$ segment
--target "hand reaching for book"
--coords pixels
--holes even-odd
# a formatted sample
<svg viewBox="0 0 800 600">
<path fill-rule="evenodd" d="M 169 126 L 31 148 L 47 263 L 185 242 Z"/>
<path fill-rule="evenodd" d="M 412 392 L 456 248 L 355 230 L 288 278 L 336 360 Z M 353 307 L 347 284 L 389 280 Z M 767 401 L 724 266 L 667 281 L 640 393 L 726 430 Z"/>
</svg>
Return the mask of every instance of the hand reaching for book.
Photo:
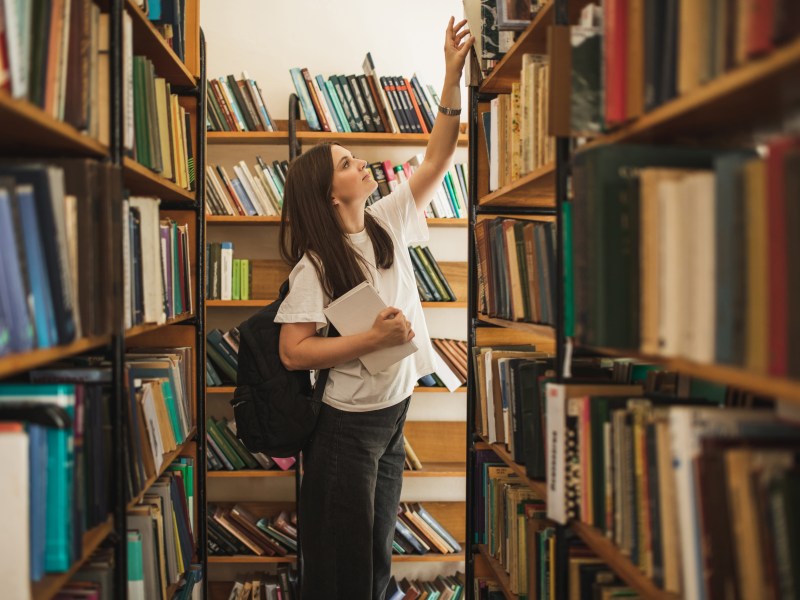
<svg viewBox="0 0 800 600">
<path fill-rule="evenodd" d="M 415 335 L 410 323 L 405 317 L 401 310 L 394 307 L 388 307 L 379 313 L 373 325 L 372 330 L 377 340 L 380 347 L 389 347 L 399 345 L 411 340 Z"/>
<path fill-rule="evenodd" d="M 460 79 L 468 52 L 474 41 L 474 36 L 471 36 L 469 30 L 465 28 L 467 22 L 466 18 L 454 24 L 455 18 L 451 17 L 446 29 L 445 44 L 444 48 L 445 56 L 446 73 L 448 77 L 453 77 Z"/>
</svg>

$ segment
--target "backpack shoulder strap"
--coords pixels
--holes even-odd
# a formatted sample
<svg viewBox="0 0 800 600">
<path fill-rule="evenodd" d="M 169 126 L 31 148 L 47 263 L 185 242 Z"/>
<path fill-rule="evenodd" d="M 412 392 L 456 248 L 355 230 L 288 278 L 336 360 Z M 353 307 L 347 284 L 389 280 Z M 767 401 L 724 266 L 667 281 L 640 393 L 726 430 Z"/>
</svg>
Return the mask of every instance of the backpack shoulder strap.
<svg viewBox="0 0 800 600">
<path fill-rule="evenodd" d="M 313 399 L 317 401 L 321 402 L 329 374 L 330 368 L 320 370 L 318 377 L 316 381 L 313 393 Z M 336 337 L 341 335 L 332 324 L 329 324 L 328 335 L 325 337 Z"/>
</svg>

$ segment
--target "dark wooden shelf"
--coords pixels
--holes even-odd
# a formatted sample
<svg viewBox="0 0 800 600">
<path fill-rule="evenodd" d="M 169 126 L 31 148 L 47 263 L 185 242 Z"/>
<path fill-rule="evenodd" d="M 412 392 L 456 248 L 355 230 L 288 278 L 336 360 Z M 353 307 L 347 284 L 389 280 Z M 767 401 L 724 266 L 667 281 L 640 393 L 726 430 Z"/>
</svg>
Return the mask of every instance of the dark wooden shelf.
<svg viewBox="0 0 800 600">
<path fill-rule="evenodd" d="M 141 492 L 127 504 L 127 510 L 130 510 L 139 503 L 152 485 L 166 470 L 169 465 L 177 458 L 187 453 L 191 449 L 195 443 L 192 439 L 197 431 L 195 426 L 190 431 L 185 441 L 173 451 L 163 455 L 163 461 L 158 473 L 148 479 L 145 483 Z"/>
<path fill-rule="evenodd" d="M 232 386 L 212 386 L 210 387 L 206 387 L 206 394 L 233 394 L 236 388 Z M 413 393 L 451 393 L 446 388 L 416 386 Z M 456 389 L 453 393 L 463 392 L 462 393 L 468 392 L 466 387 L 461 387 Z"/>
<path fill-rule="evenodd" d="M 135 195 L 146 195 L 157 196 L 163 200 L 176 201 L 184 201 L 188 203 L 195 203 L 195 192 L 184 189 L 129 157 L 125 157 L 123 163 L 123 177 L 125 186 Z"/>
<path fill-rule="evenodd" d="M 689 135 L 696 139 L 701 139 L 707 135 L 718 135 L 726 131 L 742 132 L 748 128 L 758 126 L 764 118 L 770 118 L 783 113 L 796 94 L 792 91 L 800 76 L 800 38 L 764 56 L 757 58 L 714 79 L 694 90 L 670 101 L 622 127 L 605 135 L 599 136 L 582 148 L 621 142 L 646 142 L 673 139 Z"/>
<path fill-rule="evenodd" d="M 186 321 L 194 317 L 194 313 L 186 313 L 170 319 L 161 324 L 151 323 L 137 325 L 127 330 L 125 336 L 127 340 L 142 335 Z"/>
<path fill-rule="evenodd" d="M 208 556 L 208 564 L 279 564 L 296 563 L 297 559 L 296 555 L 288 555 L 284 557 L 275 556 L 275 557 L 248 555 L 239 555 L 235 556 Z"/>
<path fill-rule="evenodd" d="M 31 584 L 31 599 L 36 600 L 48 600 L 54 597 L 91 556 L 99 546 L 113 530 L 113 517 L 109 516 L 106 522 L 84 533 L 82 548 L 83 552 L 81 558 L 72 565 L 67 572 L 55 574 L 48 574 L 41 580 Z"/>
<path fill-rule="evenodd" d="M 525 467 L 515 462 L 512 457 L 503 444 L 496 443 L 490 444 L 484 436 L 479 436 L 483 443 L 479 446 L 475 445 L 477 449 L 492 449 L 498 456 L 504 462 L 519 476 L 521 481 L 530 487 L 537 495 L 541 499 L 547 501 L 547 483 L 543 481 L 534 480 L 527 477 Z"/>
<path fill-rule="evenodd" d="M 242 226 L 279 225 L 281 219 L 277 216 L 241 216 L 219 215 L 206 215 L 205 219 L 207 224 L 216 224 Z M 429 227 L 442 227 L 467 228 L 467 219 L 441 218 L 428 218 L 427 223 Z"/>
<path fill-rule="evenodd" d="M 43 349 L 35 349 L 27 352 L 8 355 L 0 358 L 0 379 L 20 373 L 66 358 L 89 351 L 98 349 L 108 345 L 111 340 L 111 336 L 97 336 L 99 337 L 83 338 L 69 344 Z"/>
<path fill-rule="evenodd" d="M 213 471 L 208 471 L 206 477 L 212 479 L 236 479 L 240 478 L 245 479 L 276 478 L 294 478 L 295 474 L 295 470 L 289 470 L 285 471 L 279 470 L 237 470 L 233 471 L 223 470 L 215 470 Z"/>
<path fill-rule="evenodd" d="M 480 321 L 503 327 L 514 329 L 539 336 L 555 343 L 555 328 L 549 325 L 510 321 L 486 316 L 480 313 L 479 318 Z"/>
<path fill-rule="evenodd" d="M 636 590 L 642 597 L 651 600 L 679 600 L 681 596 L 666 592 L 656 587 L 651 580 L 647 577 L 626 557 L 620 551 L 615 545 L 598 530 L 584 523 L 578 522 L 572 522 L 570 526 L 593 551 L 616 573 L 630 586 Z"/>
<path fill-rule="evenodd" d="M 300 130 L 301 126 L 307 129 L 306 123 L 302 122 L 297 131 L 297 139 L 302 142 L 316 143 L 334 140 L 343 144 L 360 145 L 401 146 L 405 145 L 414 146 L 426 146 L 430 137 L 430 134 L 404 134 L 353 132 L 349 133 Z M 207 144 L 217 145 L 228 144 L 281 145 L 288 143 L 288 133 L 283 125 L 284 130 L 275 132 L 207 132 Z M 463 147 L 468 145 L 468 135 L 461 133 L 456 144 Z"/>
<path fill-rule="evenodd" d="M 517 600 L 519 596 L 511 592 L 509 575 L 499 562 L 489 554 L 487 547 L 481 543 L 478 548 L 480 554 L 487 563 L 495 579 L 497 580 L 501 587 L 504 595 L 507 600 Z"/>
<path fill-rule="evenodd" d="M 517 180 L 479 199 L 479 206 L 485 206 L 532 207 L 537 208 L 555 208 L 555 163 L 550 163 L 538 168 Z"/>
<path fill-rule="evenodd" d="M 134 54 L 145 56 L 154 63 L 155 70 L 158 76 L 165 78 L 171 85 L 191 87 L 196 85 L 195 78 L 166 41 L 160 34 L 145 14 L 139 7 L 134 0 L 125 0 L 125 10 L 132 16 L 133 30 L 133 46 Z"/>
<path fill-rule="evenodd" d="M 580 346 L 597 353 L 615 357 L 633 358 L 661 364 L 667 369 L 736 388 L 800 404 L 800 381 L 777 377 L 764 373 L 749 371 L 743 368 L 726 365 L 700 363 L 677 357 L 667 357 L 643 354 L 634 350 L 629 351 L 616 349 Z"/>
<path fill-rule="evenodd" d="M 7 92 L 0 92 L 0 129 L 4 133 L 0 138 L 0 150 L 17 154 L 23 152 L 50 155 L 71 155 L 91 157 L 108 157 L 109 149 L 97 140 L 82 133 L 69 124 L 54 118 L 37 106 L 25 100 L 14 99 Z"/>
<path fill-rule="evenodd" d="M 284 127 L 284 131 L 268 132 L 263 132 L 259 131 L 253 132 L 215 132 L 209 131 L 206 135 L 207 145 L 214 145 L 287 145 L 290 137 Z"/>
</svg>

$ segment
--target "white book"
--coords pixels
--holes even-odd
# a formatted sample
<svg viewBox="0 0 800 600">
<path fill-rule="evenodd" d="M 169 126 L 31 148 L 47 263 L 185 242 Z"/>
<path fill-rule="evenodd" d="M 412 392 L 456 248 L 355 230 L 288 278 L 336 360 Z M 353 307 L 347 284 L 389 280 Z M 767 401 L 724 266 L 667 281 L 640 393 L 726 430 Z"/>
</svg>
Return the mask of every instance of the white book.
<svg viewBox="0 0 800 600">
<path fill-rule="evenodd" d="M 330 110 L 323 91 L 321 90 L 315 77 L 311 77 L 311 82 L 318 99 L 321 108 L 325 118 L 329 125 L 331 132 L 340 132 L 337 128 L 336 123 Z"/>
<path fill-rule="evenodd" d="M 0 464 L 0 479 L 3 483 L 3 492 L 0 507 L 6 516 L 0 524 L 0 533 L 4 542 L 0 551 L 0 581 L 3 581 L 3 598 L 29 598 L 31 593 L 30 576 L 30 558 L 29 513 L 30 498 L 29 489 L 29 442 L 27 433 L 21 428 L 17 431 L 3 431 L 0 435 L 0 455 L 4 458 Z"/>
<path fill-rule="evenodd" d="M 370 283 L 365 281 L 354 288 L 330 304 L 322 311 L 342 336 L 359 334 L 370 330 L 379 313 L 387 307 L 375 289 Z M 417 351 L 417 345 L 412 341 L 408 341 L 402 344 L 385 348 L 372 352 L 360 357 L 361 362 L 370 374 L 376 374 Z"/>
<path fill-rule="evenodd" d="M 715 214 L 716 210 L 715 187 L 715 177 L 713 172 L 703 172 L 691 176 L 692 201 L 694 202 L 694 242 L 696 246 L 692 259 L 692 270 L 693 280 L 691 288 L 692 300 L 692 315 L 693 333 L 688 354 L 691 359 L 705 363 L 712 363 L 715 357 L 716 323 L 716 229 Z"/>
<path fill-rule="evenodd" d="M 243 160 L 239 162 L 240 169 L 247 179 L 247 181 L 258 197 L 259 201 L 267 212 L 265 213 L 270 216 L 276 216 L 276 212 L 266 192 L 260 182 L 255 179 L 246 163 Z"/>
<path fill-rule="evenodd" d="M 122 218 L 123 270 L 123 303 L 124 325 L 126 330 L 132 328 L 132 301 L 131 297 L 132 291 L 131 255 L 130 222 L 129 202 L 128 199 L 123 199 Z"/>
<path fill-rule="evenodd" d="M 221 245 L 221 300 L 232 300 L 232 271 L 233 249 L 233 244 L 230 242 L 223 242 Z"/>
<path fill-rule="evenodd" d="M 261 197 L 256 191 L 251 183 L 249 170 L 238 165 L 234 165 L 233 169 L 241 185 L 261 216 L 268 216 L 272 214 L 266 204 L 262 201 Z"/>
<path fill-rule="evenodd" d="M 123 11 L 123 85 L 124 113 L 125 117 L 123 138 L 125 149 L 130 151 L 134 149 L 135 135 L 134 123 L 133 56 L 133 19 L 127 11 Z M 107 40 L 101 39 L 101 48 L 109 48 Z M 105 33 L 102 27 L 101 32 Z M 104 126 L 101 121 L 101 128 Z M 102 77 L 100 83 L 103 84 Z M 103 18 L 101 15 L 101 23 Z"/>
<path fill-rule="evenodd" d="M 485 392 L 486 403 L 485 408 L 487 419 L 487 431 L 489 444 L 497 442 L 495 417 L 494 412 L 494 399 L 493 392 L 494 386 L 492 364 L 492 349 L 483 353 L 485 372 L 485 383 L 486 387 Z"/>
<path fill-rule="evenodd" d="M 138 208 L 141 216 L 141 238 L 142 268 L 144 295 L 144 321 L 152 323 L 162 323 L 166 321 L 166 314 L 164 310 L 164 290 L 162 270 L 159 211 L 160 199 L 147 197 L 131 197 L 129 201 L 131 207 Z"/>
<path fill-rule="evenodd" d="M 490 192 L 497 190 L 499 186 L 499 171 L 500 167 L 499 162 L 499 100 L 496 98 L 491 100 L 490 125 L 490 136 L 489 145 L 490 149 L 489 156 L 489 188 Z"/>
</svg>

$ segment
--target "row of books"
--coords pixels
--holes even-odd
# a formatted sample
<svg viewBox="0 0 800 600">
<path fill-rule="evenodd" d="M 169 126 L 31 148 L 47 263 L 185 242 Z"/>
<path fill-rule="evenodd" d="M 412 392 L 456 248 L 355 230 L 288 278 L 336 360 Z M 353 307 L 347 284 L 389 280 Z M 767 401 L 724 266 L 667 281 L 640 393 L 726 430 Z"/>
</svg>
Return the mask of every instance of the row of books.
<svg viewBox="0 0 800 600">
<path fill-rule="evenodd" d="M 194 553 L 194 458 L 181 458 L 169 465 L 166 472 L 151 485 L 140 502 L 127 511 L 128 589 L 130 598 L 171 600 L 167 593 L 168 588 L 177 583 L 183 577 L 194 580 L 201 577 L 198 567 L 191 564 Z"/>
<path fill-rule="evenodd" d="M 451 392 L 466 384 L 467 377 L 467 343 L 461 340 L 432 338 L 431 342 L 434 350 L 434 372 L 420 379 L 418 384 L 423 387 L 435 387 L 446 388 Z"/>
<path fill-rule="evenodd" d="M 185 8 L 186 0 L 136 0 L 157 31 L 161 34 L 168 46 L 170 46 L 181 61 L 185 61 L 185 42 L 186 12 Z"/>
<path fill-rule="evenodd" d="M 468 187 L 467 165 L 463 163 L 454 163 L 450 167 L 444 177 L 441 185 L 437 187 L 429 205 L 426 209 L 426 217 L 443 218 L 466 218 L 469 201 Z M 391 161 L 375 162 L 369 163 L 368 166 L 378 186 L 367 202 L 367 206 L 379 200 L 393 191 L 402 183 L 409 179 L 413 173 L 423 161 L 424 155 L 420 153 L 399 164 L 393 165 Z"/>
<path fill-rule="evenodd" d="M 244 70 L 238 80 L 232 75 L 207 80 L 207 96 L 209 109 L 207 113 L 207 131 L 279 131 L 269 113 L 261 89 L 256 82 Z"/>
<path fill-rule="evenodd" d="M 575 133 L 590 134 L 610 128 L 637 117 L 673 98 L 687 93 L 731 70 L 765 54 L 800 35 L 800 15 L 794 1 L 786 0 L 739 3 L 732 7 L 719 3 L 678 2 L 655 3 L 614 1 L 599 6 L 593 3 L 585 7 L 578 25 L 571 27 L 572 63 L 572 128 Z M 597 103 L 586 102 L 588 98 L 598 99 Z"/>
<path fill-rule="evenodd" d="M 101 12 L 100 6 L 87 0 L 68 3 L 54 3 L 34 8 L 32 2 L 6 3 L 3 7 L 4 35 L 0 44 L 0 88 L 15 98 L 27 100 L 43 109 L 49 115 L 70 125 L 107 145 L 110 141 L 109 64 L 109 14 Z"/>
<path fill-rule="evenodd" d="M 37 162 L 5 162 L 0 165 L 0 311 L 0 355 L 67 344 L 83 336 L 111 334 L 117 307 L 114 284 L 118 277 L 113 262 L 113 223 L 121 195 L 121 174 L 119 169 L 96 161 L 79 159 L 62 159 Z"/>
<path fill-rule="evenodd" d="M 683 357 L 700 362 L 729 364 L 776 376 L 800 377 L 800 348 L 797 344 L 800 322 L 791 308 L 800 296 L 800 270 L 794 260 L 800 216 L 792 200 L 799 186 L 800 139 L 788 137 L 768 140 L 759 150 L 732 151 L 673 147 L 627 146 L 587 150 L 576 155 L 574 173 L 574 200 L 571 204 L 571 228 L 567 225 L 566 264 L 571 266 L 566 283 L 567 316 L 574 296 L 575 335 L 584 344 L 615 348 L 639 348 L 646 353 Z M 573 325 L 566 323 L 568 335 Z"/>
<path fill-rule="evenodd" d="M 288 171 L 288 162 L 275 160 L 270 166 L 258 155 L 252 173 L 244 160 L 233 166 L 234 177 L 230 177 L 222 165 L 207 165 L 206 170 L 207 193 L 206 213 L 216 215 L 245 216 L 279 216 L 282 210 L 284 190 Z"/>
<path fill-rule="evenodd" d="M 192 139 L 191 114 L 180 105 L 179 96 L 172 93 L 170 84 L 165 78 L 157 77 L 154 64 L 146 56 L 131 56 L 133 111 L 134 142 L 131 149 L 133 157 L 141 164 L 186 190 L 193 190 L 195 186 L 194 144 Z"/>
<path fill-rule="evenodd" d="M 6 592 L 15 597 L 28 597 L 31 583 L 42 579 L 45 573 L 61 573 L 69 570 L 83 552 L 83 534 L 108 520 L 111 506 L 111 465 L 112 441 L 106 428 L 110 422 L 108 378 L 105 383 L 84 383 L 82 378 L 55 368 L 31 372 L 32 383 L 4 383 L 0 388 L 0 444 L 3 449 L 2 469 L 6 492 L 3 496 L 2 507 L 8 517 L 3 528 L 5 544 L 1 569 Z M 80 383 L 56 383 L 67 380 Z"/>
<path fill-rule="evenodd" d="M 174 347 L 170 348 L 137 348 L 129 350 L 125 358 L 124 371 L 126 386 L 126 406 L 129 422 L 126 459 L 128 470 L 126 488 L 129 501 L 138 496 L 148 481 L 163 471 L 165 455 L 179 448 L 188 438 L 195 426 L 195 416 L 192 408 L 195 396 L 195 386 L 192 380 L 193 347 Z"/>
<path fill-rule="evenodd" d="M 237 436 L 235 422 L 223 417 L 218 418 L 207 417 L 207 449 L 208 469 L 213 471 L 228 470 L 273 470 L 277 469 L 286 470 L 291 469 L 295 462 L 295 457 L 282 458 L 269 457 L 261 453 L 250 453 Z"/>
<path fill-rule="evenodd" d="M 289 565 L 279 565 L 276 574 L 260 573 L 251 574 L 244 577 L 237 577 L 228 593 L 227 600 L 299 600 L 297 589 L 297 572 Z"/>
<path fill-rule="evenodd" d="M 422 555 L 432 552 L 444 554 L 449 554 L 461 552 L 461 546 L 455 539 L 420 503 L 401 503 L 397 512 L 397 519 L 395 523 L 395 533 L 392 546 L 394 554 L 418 554 Z"/>
<path fill-rule="evenodd" d="M 130 197 L 122 202 L 123 267 L 124 299 L 123 314 L 126 328 L 145 323 L 163 323 L 167 320 L 192 311 L 193 301 L 192 297 L 189 228 L 188 224 L 178 224 L 173 218 L 161 218 L 159 210 L 160 199 L 152 197 Z"/>
<path fill-rule="evenodd" d="M 310 128 L 317 131 L 354 132 L 430 133 L 436 118 L 439 97 L 431 86 L 423 86 L 414 74 L 410 80 L 402 77 L 378 77 L 370 52 L 366 54 L 362 67 L 365 74 L 353 75 L 333 75 L 326 80 L 320 75 L 312 77 L 306 68 L 291 68 L 290 74 L 304 114 Z"/>
<path fill-rule="evenodd" d="M 89 600 L 113 600 L 114 592 L 114 571 L 116 560 L 113 548 L 103 544 L 91 554 L 81 567 L 59 591 L 54 597 L 54 600 L 73 600 L 77 597 Z"/>
<path fill-rule="evenodd" d="M 398 580 L 395 576 L 391 577 L 385 596 L 386 600 L 462 600 L 465 596 L 465 586 L 464 573 L 456 572 L 453 576 L 437 575 L 435 579 L 428 581 L 418 579 L 410 580 L 406 577 Z"/>
<path fill-rule="evenodd" d="M 556 325 L 556 228 L 554 223 L 501 218 L 480 220 L 476 225 L 475 233 L 478 273 L 478 298 L 480 313 L 509 320 L 541 323 Z"/>
<path fill-rule="evenodd" d="M 548 516 L 561 523 L 572 515 L 595 526 L 616 543 L 622 552 L 661 588 L 688 597 L 721 597 L 727 589 L 741 598 L 766 594 L 782 598 L 798 584 L 792 566 L 800 555 L 788 528 L 797 502 L 797 446 L 800 435 L 798 424 L 781 420 L 772 409 L 720 409 L 714 400 L 694 397 L 674 398 L 668 404 L 658 397 L 644 396 L 634 390 L 548 384 L 547 389 L 548 464 L 555 465 Z"/>
<path fill-rule="evenodd" d="M 427 246 L 416 245 L 408 248 L 416 279 L 418 292 L 422 301 L 435 302 L 455 302 L 457 298 L 443 272 Z"/>
<path fill-rule="evenodd" d="M 519 81 L 512 83 L 510 94 L 500 94 L 490 101 L 490 110 L 481 114 L 489 160 L 489 191 L 494 191 L 515 181 L 527 174 L 554 161 L 555 157 L 555 139 L 549 132 L 550 63 L 547 55 L 526 53 L 522 55 L 522 67 Z"/>
<path fill-rule="evenodd" d="M 207 518 L 209 553 L 216 556 L 236 555 L 285 556 L 297 552 L 297 512 L 283 511 L 271 517 L 265 516 L 258 516 L 241 503 L 230 506 L 222 506 L 209 504 Z"/>
<path fill-rule="evenodd" d="M 282 264 L 263 259 L 256 259 L 234 258 L 234 243 L 228 241 L 207 243 L 207 256 L 208 272 L 206 284 L 207 292 L 207 299 L 216 300 L 237 300 L 266 299 L 271 296 L 275 296 L 277 290 L 269 288 L 270 283 L 276 279 L 275 274 L 276 268 L 284 269 Z"/>
</svg>

